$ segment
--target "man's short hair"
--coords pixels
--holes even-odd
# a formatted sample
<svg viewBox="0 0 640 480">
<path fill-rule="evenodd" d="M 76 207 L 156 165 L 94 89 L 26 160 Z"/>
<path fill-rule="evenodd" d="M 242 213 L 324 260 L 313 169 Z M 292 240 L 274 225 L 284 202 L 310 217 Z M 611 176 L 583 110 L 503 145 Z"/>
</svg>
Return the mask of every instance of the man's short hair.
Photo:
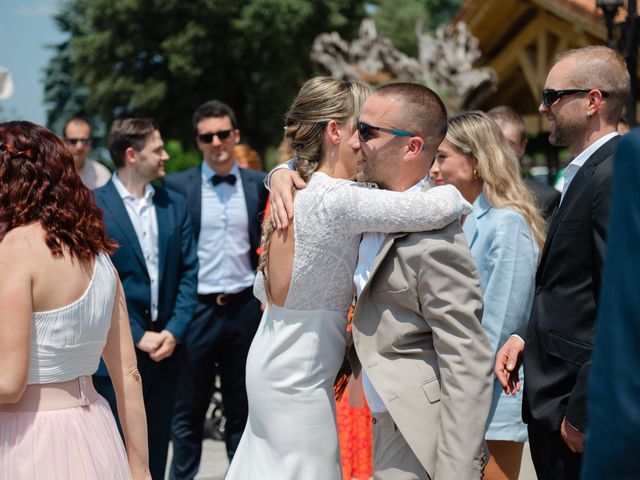
<svg viewBox="0 0 640 480">
<path fill-rule="evenodd" d="M 138 151 L 143 149 L 152 133 L 160 128 L 154 118 L 125 118 L 115 120 L 112 125 L 107 140 L 107 147 L 110 153 L 111 158 L 116 168 L 122 168 L 125 164 L 125 151 L 130 147 Z"/>
<path fill-rule="evenodd" d="M 576 67 L 572 70 L 568 79 L 568 85 L 562 88 L 587 88 L 598 89 L 609 94 L 605 99 L 603 112 L 606 120 L 612 124 L 617 124 L 630 91 L 630 77 L 624 57 L 618 52 L 606 46 L 589 46 L 563 52 L 556 56 L 556 64 L 561 61 L 570 58 L 575 60 Z"/>
<path fill-rule="evenodd" d="M 68 126 L 72 123 L 79 123 L 87 125 L 91 133 L 92 129 L 90 122 L 85 118 L 83 117 L 72 117 L 66 121 L 62 129 L 62 134 L 63 138 L 66 138 L 66 131 Z"/>
<path fill-rule="evenodd" d="M 373 92 L 374 95 L 379 95 L 396 99 L 404 104 L 404 112 L 406 113 L 407 123 L 398 127 L 421 136 L 425 143 L 425 149 L 429 159 L 434 158 L 438 147 L 445 137 L 447 130 L 447 114 L 445 105 L 439 96 L 432 90 L 422 85 L 414 83 L 392 83 L 380 87 Z"/>
<path fill-rule="evenodd" d="M 521 143 L 526 140 L 526 126 L 523 117 L 512 108 L 506 105 L 501 105 L 490 109 L 487 113 L 503 130 L 507 125 L 511 125 L 517 128 Z"/>
<path fill-rule="evenodd" d="M 194 130 L 197 131 L 197 125 L 202 119 L 209 118 L 219 118 L 227 116 L 229 117 L 233 128 L 237 130 L 237 123 L 236 116 L 232 108 L 225 103 L 217 100 L 210 100 L 199 106 L 193 114 L 192 122 Z"/>
</svg>

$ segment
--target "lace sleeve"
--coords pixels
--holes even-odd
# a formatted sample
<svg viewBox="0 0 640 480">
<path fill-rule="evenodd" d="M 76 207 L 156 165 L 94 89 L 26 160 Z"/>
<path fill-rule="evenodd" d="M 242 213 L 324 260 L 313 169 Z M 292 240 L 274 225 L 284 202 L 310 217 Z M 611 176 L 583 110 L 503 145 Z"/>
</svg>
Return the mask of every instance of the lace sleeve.
<svg viewBox="0 0 640 480">
<path fill-rule="evenodd" d="M 354 183 L 346 182 L 339 185 L 328 197 L 327 209 L 333 218 L 340 219 L 343 229 L 352 233 L 375 232 L 390 233 L 395 232 L 432 230 L 442 228 L 462 216 L 471 212 L 471 205 L 466 201 L 455 187 L 448 185 L 432 188 L 426 191 L 408 192 L 394 192 Z"/>
</svg>

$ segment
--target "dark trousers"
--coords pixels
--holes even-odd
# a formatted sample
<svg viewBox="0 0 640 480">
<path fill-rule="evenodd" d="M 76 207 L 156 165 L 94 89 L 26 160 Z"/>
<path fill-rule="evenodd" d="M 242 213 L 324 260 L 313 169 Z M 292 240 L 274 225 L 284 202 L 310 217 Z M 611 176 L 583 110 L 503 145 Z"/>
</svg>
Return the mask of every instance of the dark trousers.
<svg viewBox="0 0 640 480">
<path fill-rule="evenodd" d="M 170 476 L 172 480 L 192 479 L 198 471 L 202 448 L 204 419 L 211 400 L 217 363 L 226 422 L 225 427 L 225 439 L 228 458 L 232 459 L 241 437 L 247 420 L 248 408 L 245 380 L 246 361 L 249 348 L 258 326 L 261 315 L 259 303 L 253 296 L 224 306 L 217 305 L 213 296 L 199 296 L 199 302 L 185 339 L 186 353 L 186 365 L 181 374 L 177 394 L 172 429 L 173 457 Z"/>
<path fill-rule="evenodd" d="M 543 432 L 535 422 L 530 421 L 528 428 L 529 441 L 531 453 L 537 476 L 539 480 L 579 480 L 582 455 L 572 452 L 568 447 L 564 441 L 559 430 L 549 433 Z"/>
<path fill-rule="evenodd" d="M 178 379 L 184 359 L 184 348 L 178 345 L 171 357 L 158 363 L 150 359 L 146 353 L 136 349 L 138 369 L 142 379 L 143 394 L 147 423 L 149 458 L 150 471 L 153 479 L 163 479 L 165 475 L 171 429 L 172 416 Z M 109 403 L 116 419 L 118 419 L 114 388 L 109 377 L 93 376 L 96 389 Z M 121 427 L 118 420 L 118 426 L 122 434 Z"/>
</svg>

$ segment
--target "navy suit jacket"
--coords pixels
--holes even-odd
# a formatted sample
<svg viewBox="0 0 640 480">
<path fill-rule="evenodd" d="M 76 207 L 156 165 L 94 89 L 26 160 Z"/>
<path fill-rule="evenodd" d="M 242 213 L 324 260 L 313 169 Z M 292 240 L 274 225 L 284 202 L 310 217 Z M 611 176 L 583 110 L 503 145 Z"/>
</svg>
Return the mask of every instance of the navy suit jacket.
<svg viewBox="0 0 640 480">
<path fill-rule="evenodd" d="M 529 177 L 525 177 L 523 180 L 526 187 L 534 197 L 534 199 L 536 206 L 541 212 L 545 219 L 549 219 L 559 204 L 561 195 L 560 192 L 549 186 L 541 182 Z"/>
<path fill-rule="evenodd" d="M 623 137 L 615 158 L 614 189 L 603 290 L 596 328 L 596 341 L 589 387 L 588 408 L 589 416 L 582 478 L 588 480 L 613 479 L 628 480 L 640 478 L 640 465 L 638 461 L 640 422 L 640 296 L 638 292 L 638 269 L 640 265 L 640 130 L 635 130 Z"/>
<path fill-rule="evenodd" d="M 257 253 L 261 238 L 261 227 L 262 215 L 267 205 L 268 192 L 264 186 L 265 173 L 246 169 L 240 168 L 240 178 L 243 188 L 249 221 L 248 230 L 251 249 L 250 258 L 253 269 L 257 268 L 259 257 Z M 189 207 L 194 237 L 198 242 L 200 232 L 202 204 L 201 189 L 202 181 L 201 168 L 197 166 L 165 177 L 165 184 L 169 189 L 177 191 L 186 198 Z"/>
<path fill-rule="evenodd" d="M 165 329 L 171 332 L 178 342 L 182 341 L 193 315 L 197 300 L 197 275 L 198 267 L 197 252 L 191 228 L 189 215 L 185 200 L 181 196 L 162 187 L 154 187 L 155 193 L 153 199 L 157 217 L 159 252 L 159 282 L 157 331 Z M 124 204 L 111 179 L 107 184 L 94 191 L 97 206 L 102 209 L 104 222 L 108 237 L 116 241 L 119 246 L 113 254 L 112 259 L 123 285 L 134 344 L 138 344 L 145 331 L 153 330 L 150 311 L 151 295 L 150 280 L 140 245 Z M 107 374 L 101 366 L 97 374 Z"/>
<path fill-rule="evenodd" d="M 549 225 L 547 236 L 536 275 L 536 285 L 529 323 L 518 332 L 525 340 L 524 363 L 525 382 L 523 408 L 523 420 L 528 423 L 533 421 L 547 433 L 559 431 L 563 417 L 583 432 L 587 425 L 586 399 L 587 387 L 586 382 L 590 368 L 595 331 L 595 323 L 603 272 L 611 194 L 613 156 L 620 137 L 614 137 L 597 149 L 576 174 Z"/>
</svg>

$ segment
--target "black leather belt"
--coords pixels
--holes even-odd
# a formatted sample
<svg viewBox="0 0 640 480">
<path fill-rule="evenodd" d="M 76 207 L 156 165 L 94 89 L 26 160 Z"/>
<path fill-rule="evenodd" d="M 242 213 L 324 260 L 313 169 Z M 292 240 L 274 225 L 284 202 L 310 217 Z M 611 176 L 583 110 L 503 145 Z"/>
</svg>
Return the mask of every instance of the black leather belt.
<svg viewBox="0 0 640 480">
<path fill-rule="evenodd" d="M 214 303 L 219 306 L 225 306 L 245 300 L 250 299 L 253 295 L 253 287 L 248 287 L 240 292 L 234 293 L 218 293 L 202 294 L 198 294 L 198 299 L 205 303 Z"/>
</svg>

